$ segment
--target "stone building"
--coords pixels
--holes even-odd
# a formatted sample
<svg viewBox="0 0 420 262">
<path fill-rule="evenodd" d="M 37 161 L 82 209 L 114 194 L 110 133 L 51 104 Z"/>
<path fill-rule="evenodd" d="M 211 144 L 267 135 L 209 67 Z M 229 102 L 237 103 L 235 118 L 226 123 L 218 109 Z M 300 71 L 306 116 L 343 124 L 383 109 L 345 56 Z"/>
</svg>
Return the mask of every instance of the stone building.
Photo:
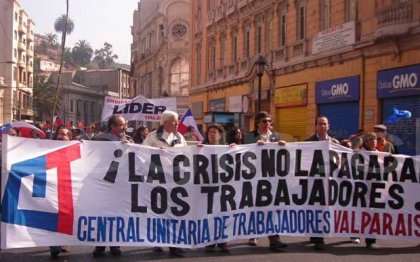
<svg viewBox="0 0 420 262">
<path fill-rule="evenodd" d="M 273 115 L 275 130 L 281 132 L 285 140 L 292 141 L 301 141 L 314 132 L 316 115 L 327 115 L 331 123 L 331 135 L 339 138 L 345 138 L 361 129 L 370 131 L 375 124 L 382 123 L 391 115 L 393 108 L 410 111 L 413 116 L 388 125 L 388 131 L 402 154 L 420 154 L 420 0 L 375 0 L 369 1 L 351 0 L 209 0 L 192 2 L 192 44 L 190 106 L 197 121 L 201 124 L 212 121 L 220 121 L 227 126 L 238 125 L 248 130 L 253 128 L 253 118 L 259 106 Z M 256 61 L 259 56 L 263 56 L 267 62 L 259 86 Z M 262 94 L 258 100 L 259 89 Z"/>
<path fill-rule="evenodd" d="M 34 36 L 35 24 L 17 1 L 13 0 L 0 1 L 0 21 L 2 28 L 0 32 L 0 74 L 3 78 L 3 83 L 0 87 L 0 124 L 16 120 L 32 122 L 34 114 L 32 108 L 33 86 L 34 41 Z"/>
<path fill-rule="evenodd" d="M 178 113 L 182 116 L 188 107 L 188 97 L 190 85 L 191 17 L 191 4 L 196 1 L 186 0 L 143 0 L 138 3 L 138 9 L 134 12 L 133 17 L 132 36 L 133 34 L 132 55 L 132 67 L 131 71 L 137 95 L 142 95 L 148 98 L 171 97 L 176 97 L 177 101 Z"/>
</svg>

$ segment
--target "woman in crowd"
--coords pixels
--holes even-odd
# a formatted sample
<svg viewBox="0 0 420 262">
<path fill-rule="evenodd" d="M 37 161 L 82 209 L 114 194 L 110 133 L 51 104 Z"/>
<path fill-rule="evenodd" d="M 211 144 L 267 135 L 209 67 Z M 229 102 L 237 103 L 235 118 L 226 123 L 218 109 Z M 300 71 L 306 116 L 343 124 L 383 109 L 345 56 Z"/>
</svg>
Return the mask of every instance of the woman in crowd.
<svg viewBox="0 0 420 262">
<path fill-rule="evenodd" d="M 136 144 L 142 144 L 147 135 L 148 135 L 149 131 L 147 127 L 145 126 L 140 126 L 136 131 L 134 135 L 133 139 Z"/>
<path fill-rule="evenodd" d="M 242 130 L 238 127 L 234 127 L 228 132 L 227 139 L 227 143 L 230 144 L 235 144 L 240 145 L 238 144 L 243 144 L 243 134 Z"/>
<path fill-rule="evenodd" d="M 207 131 L 205 135 L 205 139 L 204 144 L 211 145 L 223 145 L 225 144 L 224 137 L 224 129 L 220 124 L 214 123 L 212 123 L 207 126 Z M 230 251 L 228 247 L 226 242 L 222 243 L 217 243 L 217 245 L 221 252 L 225 252 L 226 253 Z M 212 245 L 206 246 L 206 251 L 210 252 L 214 252 L 216 247 L 216 243 Z"/>
</svg>

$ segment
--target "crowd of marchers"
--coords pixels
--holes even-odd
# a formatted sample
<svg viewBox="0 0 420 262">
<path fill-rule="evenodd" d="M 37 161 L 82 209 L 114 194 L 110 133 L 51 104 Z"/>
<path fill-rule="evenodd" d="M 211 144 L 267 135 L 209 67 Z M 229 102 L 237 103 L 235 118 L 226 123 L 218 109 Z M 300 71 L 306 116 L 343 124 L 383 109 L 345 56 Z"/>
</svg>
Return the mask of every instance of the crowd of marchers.
<svg viewBox="0 0 420 262">
<path fill-rule="evenodd" d="M 84 130 L 76 129 L 72 130 L 63 125 L 58 126 L 52 135 L 52 139 L 64 141 L 79 140 L 110 141 L 120 141 L 124 143 L 133 143 L 146 145 L 159 148 L 182 147 L 191 144 L 202 147 L 208 145 L 224 145 L 235 146 L 239 144 L 244 144 L 244 131 L 237 127 L 233 128 L 226 133 L 222 125 L 215 123 L 208 124 L 204 136 L 204 141 L 198 141 L 195 131 L 191 126 L 184 135 L 178 132 L 179 118 L 177 112 L 165 111 L 161 116 L 159 127 L 150 132 L 146 126 L 141 126 L 135 130 L 129 128 L 126 120 L 120 115 L 111 115 L 104 131 L 99 133 L 95 125 L 90 125 Z M 375 126 L 372 133 L 362 130 L 346 139 L 339 141 L 329 135 L 330 126 L 327 116 L 317 116 L 315 124 L 316 133 L 309 137 L 304 141 L 322 141 L 327 140 L 355 150 L 380 151 L 396 154 L 396 147 L 386 137 L 386 126 L 381 124 Z M 247 133 L 247 143 L 255 143 L 262 146 L 269 142 L 276 142 L 281 146 L 286 143 L 274 129 L 271 117 L 267 112 L 262 111 L 255 115 L 255 129 Z M 276 252 L 283 251 L 288 245 L 280 240 L 280 235 L 270 235 L 269 240 L 269 250 Z M 214 252 L 218 249 L 222 252 L 230 252 L 228 244 L 224 242 L 205 247 L 206 252 Z M 311 236 L 310 240 L 316 250 L 324 250 L 324 238 Z M 51 246 L 50 253 L 52 258 L 57 258 L 60 252 L 68 252 L 68 247 L 58 246 Z M 182 248 L 169 247 L 169 255 L 173 256 L 182 257 L 185 252 Z M 93 256 L 100 257 L 105 256 L 106 246 L 96 246 L 93 251 Z M 365 238 L 366 248 L 377 249 L 380 247 L 376 243 L 376 239 Z M 110 246 L 110 256 L 121 256 L 121 249 L 117 246 Z M 258 238 L 252 238 L 248 240 L 248 246 L 258 246 Z M 34 128 L 31 132 L 31 138 L 39 139 L 41 134 Z M 356 236 L 350 239 L 354 244 L 360 244 L 360 239 Z M 17 136 L 16 130 L 10 129 L 6 135 Z M 163 252 L 162 247 L 155 247 L 154 252 Z"/>
</svg>

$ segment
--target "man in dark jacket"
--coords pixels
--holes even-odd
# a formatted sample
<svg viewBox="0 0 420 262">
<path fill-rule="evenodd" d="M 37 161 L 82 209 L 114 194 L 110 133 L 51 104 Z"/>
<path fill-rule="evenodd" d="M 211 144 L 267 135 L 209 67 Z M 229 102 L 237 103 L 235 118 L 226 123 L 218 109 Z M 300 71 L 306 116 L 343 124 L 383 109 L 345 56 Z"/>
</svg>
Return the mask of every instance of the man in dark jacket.
<svg viewBox="0 0 420 262">
<path fill-rule="evenodd" d="M 263 145 L 268 142 L 277 142 L 282 145 L 286 143 L 280 139 L 279 133 L 273 132 L 272 133 L 271 128 L 272 122 L 271 117 L 266 111 L 261 111 L 256 114 L 255 119 L 255 130 L 250 133 L 248 133 L 245 139 L 245 143 L 256 143 L 259 145 Z M 279 235 L 272 235 L 268 237 L 270 242 L 269 249 L 272 251 L 283 251 L 281 250 L 289 245 L 280 241 Z M 248 243 L 251 246 L 257 246 L 257 238 L 251 238 Z"/>
<path fill-rule="evenodd" d="M 125 133 L 126 126 L 126 122 L 124 118 L 120 115 L 112 115 L 109 119 L 107 124 L 107 128 L 106 132 L 97 135 L 92 138 L 92 140 L 101 141 L 120 141 L 126 143 L 133 143 L 132 139 L 128 136 Z M 93 257 L 99 257 L 104 256 L 105 252 L 105 246 L 96 246 L 93 252 Z M 121 251 L 119 246 L 110 246 L 110 254 L 113 256 L 121 256 Z"/>
<path fill-rule="evenodd" d="M 339 144 L 338 140 L 328 135 L 329 127 L 329 122 L 327 117 L 325 116 L 318 116 L 316 120 L 316 133 L 304 140 L 307 141 L 323 141 L 327 140 L 333 143 L 335 143 Z M 311 237 L 310 240 L 314 245 L 315 250 L 322 250 L 325 248 L 324 239 L 323 237 Z"/>
</svg>

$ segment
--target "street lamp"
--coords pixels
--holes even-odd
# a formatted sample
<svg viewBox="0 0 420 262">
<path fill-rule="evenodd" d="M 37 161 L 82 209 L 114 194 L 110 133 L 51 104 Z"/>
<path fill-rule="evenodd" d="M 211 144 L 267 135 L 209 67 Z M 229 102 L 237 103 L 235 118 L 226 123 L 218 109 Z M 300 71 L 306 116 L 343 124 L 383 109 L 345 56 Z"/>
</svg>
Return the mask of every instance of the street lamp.
<svg viewBox="0 0 420 262">
<path fill-rule="evenodd" d="M 258 112 L 262 111 L 261 110 L 261 97 L 262 81 L 262 77 L 264 73 L 265 65 L 267 65 L 267 61 L 266 58 L 260 55 L 255 61 L 254 64 L 256 67 L 256 74 L 258 78 L 258 102 L 257 104 L 258 108 Z"/>
</svg>

